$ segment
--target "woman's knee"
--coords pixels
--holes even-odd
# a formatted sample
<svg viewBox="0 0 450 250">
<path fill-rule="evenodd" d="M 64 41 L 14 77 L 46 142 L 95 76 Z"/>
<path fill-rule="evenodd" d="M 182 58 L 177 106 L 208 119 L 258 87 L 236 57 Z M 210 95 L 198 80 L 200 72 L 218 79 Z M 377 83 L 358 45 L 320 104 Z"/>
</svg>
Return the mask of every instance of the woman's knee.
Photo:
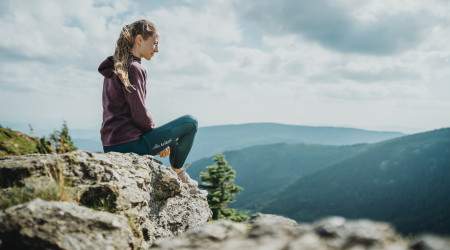
<svg viewBox="0 0 450 250">
<path fill-rule="evenodd" d="M 193 125 L 195 130 L 197 131 L 198 127 L 198 122 L 196 118 L 194 116 L 190 115 L 185 115 L 180 118 L 184 121 L 182 122 L 192 123 Z"/>
</svg>

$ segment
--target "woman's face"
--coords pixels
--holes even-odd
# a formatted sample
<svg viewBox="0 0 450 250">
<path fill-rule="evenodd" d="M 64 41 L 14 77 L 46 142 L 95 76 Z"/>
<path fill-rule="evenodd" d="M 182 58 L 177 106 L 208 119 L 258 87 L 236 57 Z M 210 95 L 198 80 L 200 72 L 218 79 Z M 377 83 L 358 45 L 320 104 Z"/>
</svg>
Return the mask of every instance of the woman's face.
<svg viewBox="0 0 450 250">
<path fill-rule="evenodd" d="M 150 37 L 146 40 L 142 40 L 140 48 L 140 53 L 139 57 L 141 58 L 143 57 L 148 60 L 150 60 L 153 56 L 155 53 L 159 52 L 158 48 L 159 38 L 159 33 L 157 30 L 154 35 Z"/>
</svg>

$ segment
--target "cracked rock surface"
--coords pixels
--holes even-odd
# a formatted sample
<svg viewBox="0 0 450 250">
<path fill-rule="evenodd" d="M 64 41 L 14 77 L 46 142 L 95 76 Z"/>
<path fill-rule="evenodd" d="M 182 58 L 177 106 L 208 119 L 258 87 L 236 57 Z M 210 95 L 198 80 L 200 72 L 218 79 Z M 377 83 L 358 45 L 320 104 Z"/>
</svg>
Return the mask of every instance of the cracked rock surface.
<svg viewBox="0 0 450 250">
<path fill-rule="evenodd" d="M 81 205 L 107 211 L 113 214 L 124 216 L 129 221 L 134 240 L 134 247 L 148 248 L 158 238 L 176 236 L 188 229 L 197 227 L 206 223 L 212 217 L 206 198 L 189 194 L 189 189 L 186 184 L 182 183 L 172 170 L 164 166 L 151 156 L 141 156 L 136 154 L 106 153 L 92 153 L 84 151 L 75 151 L 64 154 L 35 154 L 0 158 L 0 185 L 2 192 L 8 193 L 15 187 L 24 187 L 32 189 L 39 183 L 47 181 L 51 178 L 64 185 L 74 196 L 74 202 Z M 0 240 L 13 233 L 22 233 L 20 232 L 6 232 L 0 232 Z M 4 222 L 0 219 L 0 229 Z"/>
</svg>

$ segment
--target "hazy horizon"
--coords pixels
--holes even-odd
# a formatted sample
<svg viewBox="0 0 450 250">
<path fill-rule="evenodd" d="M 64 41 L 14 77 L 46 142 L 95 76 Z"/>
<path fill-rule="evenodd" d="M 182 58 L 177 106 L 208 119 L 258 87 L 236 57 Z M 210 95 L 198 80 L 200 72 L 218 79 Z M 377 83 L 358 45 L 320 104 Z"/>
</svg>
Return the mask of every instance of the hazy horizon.
<svg viewBox="0 0 450 250">
<path fill-rule="evenodd" d="M 250 122 L 248 123 L 222 124 L 203 126 L 199 126 L 199 128 L 210 128 L 226 126 L 237 126 L 241 125 L 262 124 L 272 124 L 292 126 L 309 127 L 316 127 L 343 128 L 379 132 L 387 132 L 400 133 L 408 135 L 430 131 L 449 127 L 434 128 L 434 129 L 419 131 L 413 131 L 409 132 L 404 130 L 398 129 L 374 129 L 357 127 L 347 126 L 343 125 L 343 126 L 316 125 L 293 124 L 289 124 L 272 122 Z M 63 121 L 59 123 L 55 124 L 55 126 L 40 124 L 23 123 L 17 122 L 12 122 L 0 121 L 0 125 L 4 127 L 24 133 L 30 135 L 31 131 L 30 130 L 29 125 L 31 125 L 33 129 L 36 136 L 46 136 L 53 131 L 61 128 Z M 79 128 L 73 127 L 68 123 L 69 131 L 76 131 L 78 135 L 83 131 L 90 132 L 84 138 L 92 138 L 93 132 L 100 140 L 100 127 L 83 127 Z M 77 138 L 81 138 L 84 136 L 74 136 Z"/>
</svg>

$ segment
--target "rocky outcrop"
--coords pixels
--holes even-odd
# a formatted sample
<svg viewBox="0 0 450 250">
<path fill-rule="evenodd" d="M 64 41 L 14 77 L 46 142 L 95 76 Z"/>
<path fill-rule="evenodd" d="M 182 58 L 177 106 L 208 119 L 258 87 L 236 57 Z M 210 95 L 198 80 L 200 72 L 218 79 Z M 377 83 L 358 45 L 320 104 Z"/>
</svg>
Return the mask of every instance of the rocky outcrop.
<svg viewBox="0 0 450 250">
<path fill-rule="evenodd" d="M 2 235 L 0 245 L 0 249 L 113 249 L 133 249 L 133 237 L 128 221 L 126 217 L 105 212 L 96 211 L 67 202 L 44 201 L 40 199 L 36 199 L 31 202 L 16 206 L 5 210 L 4 212 L 0 212 L 0 235 Z"/>
<path fill-rule="evenodd" d="M 134 246 L 144 248 L 148 247 L 158 238 L 178 235 L 188 229 L 197 227 L 207 222 L 211 215 L 206 198 L 189 194 L 188 186 L 183 184 L 172 170 L 162 165 L 151 156 L 141 156 L 134 154 L 124 154 L 116 153 L 100 154 L 81 151 L 77 151 L 60 155 L 43 155 L 39 154 L 0 158 L 0 185 L 4 196 L 18 187 L 35 189 L 37 184 L 51 180 L 56 180 L 57 187 L 63 188 L 66 193 L 70 195 L 75 203 L 85 206 L 124 216 L 129 220 L 134 237 Z M 10 236 L 11 232 L 0 235 L 0 240 Z"/>
<path fill-rule="evenodd" d="M 364 220 L 347 220 L 341 217 L 330 217 L 312 224 L 296 224 L 296 222 L 279 216 L 257 214 L 249 219 L 248 224 L 219 221 L 207 224 L 197 228 L 188 230 L 178 237 L 167 239 L 158 239 L 152 249 L 166 250 L 171 249 L 223 249 L 228 250 L 241 249 L 304 250 L 372 249 L 401 250 L 439 250 L 450 249 L 450 240 L 445 238 L 433 236 L 424 236 L 410 242 L 400 237 L 388 224 Z"/>
</svg>

